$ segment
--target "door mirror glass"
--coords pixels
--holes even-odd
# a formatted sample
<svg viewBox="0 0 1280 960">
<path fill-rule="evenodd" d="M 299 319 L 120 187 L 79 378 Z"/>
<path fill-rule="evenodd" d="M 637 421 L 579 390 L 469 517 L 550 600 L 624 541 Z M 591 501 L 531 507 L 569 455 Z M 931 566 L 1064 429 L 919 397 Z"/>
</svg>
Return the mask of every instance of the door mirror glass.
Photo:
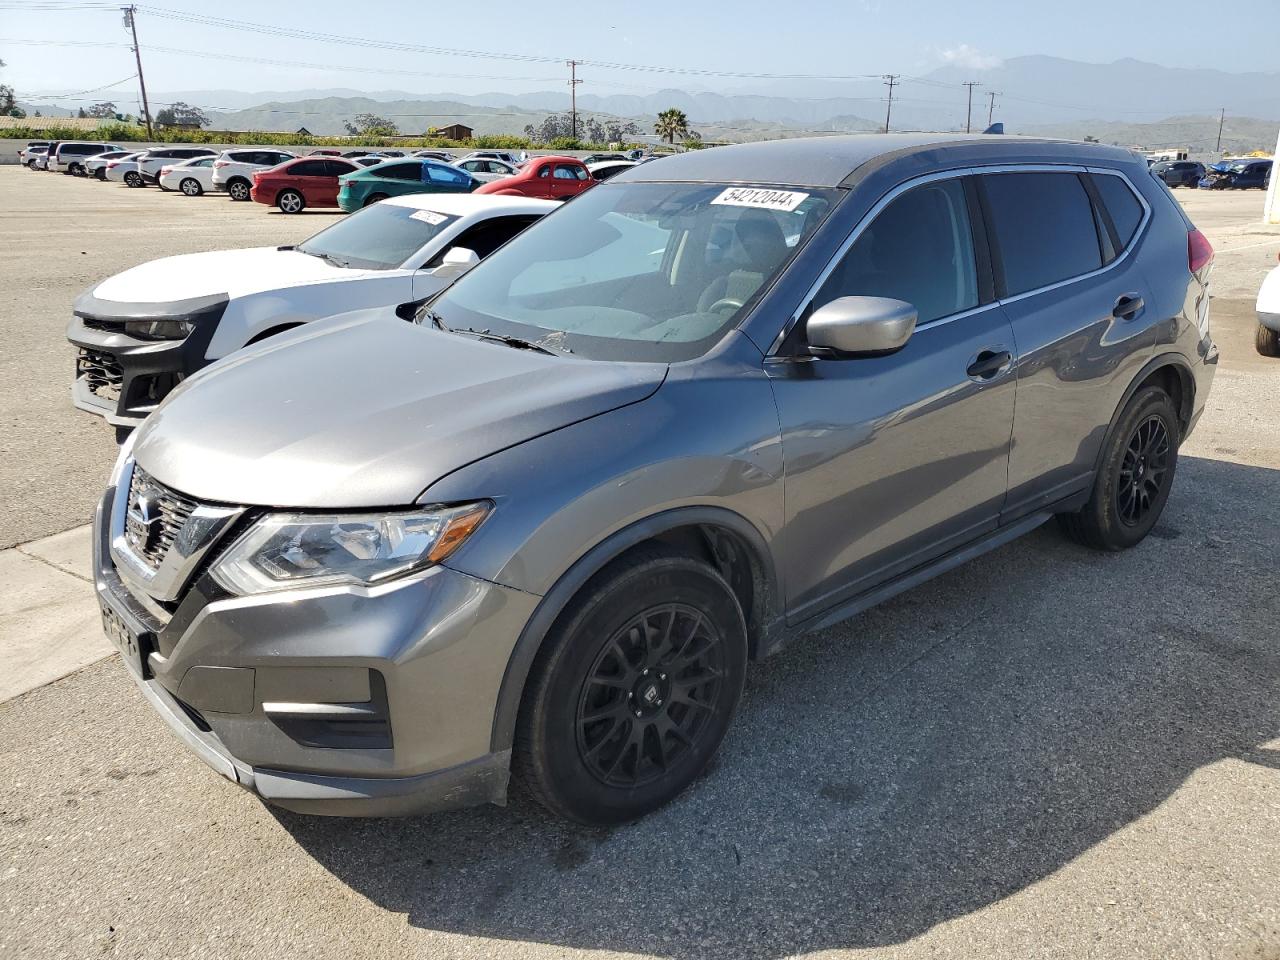
<svg viewBox="0 0 1280 960">
<path fill-rule="evenodd" d="M 866 296 L 850 296 L 834 299 L 811 313 L 806 325 L 807 342 L 811 355 L 827 357 L 846 357 L 862 355 L 884 355 L 901 349 L 913 333 L 917 319 L 917 311 L 914 305 L 894 298 Z"/>
</svg>

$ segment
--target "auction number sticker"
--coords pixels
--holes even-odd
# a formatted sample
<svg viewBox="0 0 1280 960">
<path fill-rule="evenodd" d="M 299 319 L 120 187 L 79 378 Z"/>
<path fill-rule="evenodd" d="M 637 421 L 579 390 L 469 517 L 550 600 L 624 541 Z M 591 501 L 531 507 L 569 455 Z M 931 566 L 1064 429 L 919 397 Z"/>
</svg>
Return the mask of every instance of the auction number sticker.
<svg viewBox="0 0 1280 960">
<path fill-rule="evenodd" d="M 714 205 L 731 205 L 766 209 L 785 212 L 792 212 L 805 200 L 809 197 L 808 193 L 802 192 L 762 188 L 732 187 L 725 190 L 710 202 Z"/>
<path fill-rule="evenodd" d="M 429 210 L 417 210 L 410 215 L 411 219 L 422 221 L 434 226 L 438 225 L 448 219 L 445 215 Z"/>
</svg>

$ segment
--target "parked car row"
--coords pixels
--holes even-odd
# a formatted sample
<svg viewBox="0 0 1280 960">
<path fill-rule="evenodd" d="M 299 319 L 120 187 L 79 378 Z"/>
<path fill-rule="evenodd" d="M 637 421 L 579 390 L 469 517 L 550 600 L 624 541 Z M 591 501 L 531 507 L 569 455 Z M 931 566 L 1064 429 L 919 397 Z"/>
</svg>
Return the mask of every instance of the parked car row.
<svg viewBox="0 0 1280 960">
<path fill-rule="evenodd" d="M 94 576 L 105 629 L 146 700 L 189 748 L 224 777 L 274 804 L 304 813 L 398 815 L 505 799 L 512 774 L 553 813 L 592 825 L 624 824 L 668 802 L 704 774 L 734 717 L 749 664 L 1057 518 L 1068 536 L 1099 551 L 1133 548 L 1153 530 L 1172 491 L 1180 447 L 1203 413 L 1219 357 L 1209 326 L 1211 246 L 1140 156 L 1102 145 L 922 134 L 787 140 L 718 148 L 627 169 L 594 189 L 580 160 L 532 158 L 515 175 L 471 190 L 390 197 L 365 208 L 380 183 L 436 183 L 438 160 L 406 157 L 339 177 L 354 212 L 298 246 L 194 255 L 148 263 L 99 283 L 78 300 L 69 333 L 78 350 L 75 403 L 131 427 L 95 516 Z M 568 205 L 511 195 L 548 183 L 578 192 Z"/>
<path fill-rule="evenodd" d="M 491 193 L 563 201 L 635 164 L 620 155 L 587 165 L 573 157 L 519 157 L 507 151 L 477 151 L 455 160 L 438 151 L 420 150 L 414 152 L 321 149 L 303 156 L 273 148 L 233 148 L 224 150 L 195 146 L 160 147 L 128 152 L 108 144 L 31 142 L 20 154 L 30 169 L 55 169 L 139 188 L 153 184 L 194 197 L 213 192 L 224 193 L 235 201 L 255 200 L 292 215 L 310 207 L 339 207 L 347 213 L 390 197 L 421 193 Z"/>
<path fill-rule="evenodd" d="M 1203 163 L 1188 160 L 1155 162 L 1151 167 L 1151 172 L 1172 188 L 1185 187 L 1207 189 L 1238 189 L 1265 188 L 1269 183 L 1273 162 L 1271 158 L 1220 161 L 1207 167 Z"/>
</svg>

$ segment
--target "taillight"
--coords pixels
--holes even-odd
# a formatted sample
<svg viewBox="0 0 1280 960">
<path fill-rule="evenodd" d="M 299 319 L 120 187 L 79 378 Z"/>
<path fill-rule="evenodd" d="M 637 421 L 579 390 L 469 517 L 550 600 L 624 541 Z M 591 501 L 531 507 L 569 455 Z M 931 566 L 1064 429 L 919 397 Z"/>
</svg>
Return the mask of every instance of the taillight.
<svg viewBox="0 0 1280 960">
<path fill-rule="evenodd" d="M 1205 236 L 1197 229 L 1192 229 L 1188 235 L 1188 265 L 1191 272 L 1196 273 L 1211 263 L 1214 257 L 1213 248 Z"/>
<path fill-rule="evenodd" d="M 232 161 L 222 160 L 215 160 L 213 164 L 213 168 L 221 168 L 230 165 Z"/>
</svg>

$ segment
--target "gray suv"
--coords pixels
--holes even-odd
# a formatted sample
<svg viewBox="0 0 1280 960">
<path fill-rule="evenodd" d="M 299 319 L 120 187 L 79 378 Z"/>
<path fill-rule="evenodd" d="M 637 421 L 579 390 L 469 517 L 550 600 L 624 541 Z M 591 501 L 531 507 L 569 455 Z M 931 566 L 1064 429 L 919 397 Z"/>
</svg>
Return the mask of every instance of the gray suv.
<svg viewBox="0 0 1280 960">
<path fill-rule="evenodd" d="M 281 336 L 212 366 L 176 389 L 124 447 L 96 516 L 96 581 L 106 627 L 147 699 L 185 743 L 222 774 L 282 808 L 322 814 L 402 814 L 505 799 L 510 770 L 554 813 L 595 825 L 629 821 L 672 799 L 706 768 L 736 710 L 747 664 L 1058 517 L 1068 536 L 1102 551 L 1134 547 L 1154 526 L 1171 491 L 1179 447 L 1202 413 L 1218 357 L 1207 323 L 1209 247 L 1141 157 L 1106 146 L 999 137 L 896 135 L 780 141 L 691 152 L 625 171 L 532 226 L 415 313 L 378 310 L 340 315 Z"/>
</svg>

